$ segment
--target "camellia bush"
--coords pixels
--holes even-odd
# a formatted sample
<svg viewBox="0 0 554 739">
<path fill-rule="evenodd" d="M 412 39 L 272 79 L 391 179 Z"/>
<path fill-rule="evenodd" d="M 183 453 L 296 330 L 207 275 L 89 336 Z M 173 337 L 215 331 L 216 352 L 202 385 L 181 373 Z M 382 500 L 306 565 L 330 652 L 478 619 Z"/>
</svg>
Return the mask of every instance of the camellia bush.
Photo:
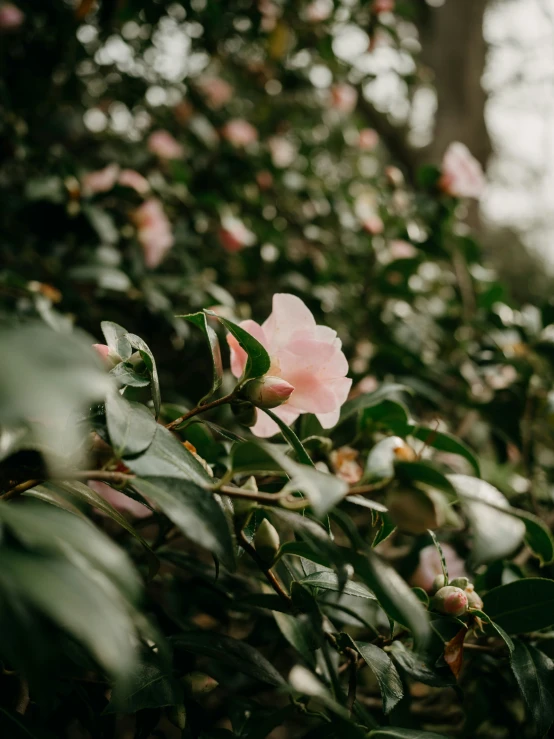
<svg viewBox="0 0 554 739">
<path fill-rule="evenodd" d="M 484 187 L 483 172 L 464 145 L 453 141 L 440 166 L 411 171 L 378 101 L 381 81 L 393 78 L 400 101 L 408 107 L 425 79 L 417 60 L 420 2 L 376 0 L 125 2 L 0 2 L 1 107 L 0 398 L 0 736 L 10 739 L 223 738 L 534 739 L 549 735 L 554 716 L 553 306 L 516 305 L 486 263 L 463 218 Z"/>
</svg>

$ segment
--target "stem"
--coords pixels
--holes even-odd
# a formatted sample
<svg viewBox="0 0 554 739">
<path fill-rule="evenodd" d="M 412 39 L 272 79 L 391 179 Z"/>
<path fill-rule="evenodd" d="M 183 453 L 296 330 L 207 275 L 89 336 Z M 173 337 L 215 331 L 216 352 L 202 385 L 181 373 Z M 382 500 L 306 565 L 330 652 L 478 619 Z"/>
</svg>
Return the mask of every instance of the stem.
<svg viewBox="0 0 554 739">
<path fill-rule="evenodd" d="M 347 647 L 345 651 L 349 658 L 350 663 L 349 682 L 348 686 L 347 705 L 350 715 L 352 715 L 355 701 L 356 701 L 357 680 L 358 658 L 358 654 L 354 649 Z"/>
<path fill-rule="evenodd" d="M 70 471 L 62 476 L 56 476 L 48 479 L 61 481 L 70 480 L 85 480 L 89 479 L 112 482 L 127 482 L 134 479 L 134 475 L 116 471 L 98 470 L 92 470 L 78 471 Z M 19 484 L 0 495 L 0 500 L 5 501 L 9 500 L 44 482 L 44 480 L 32 479 Z"/>
<path fill-rule="evenodd" d="M 33 479 L 21 483 L 12 488 L 0 496 L 0 500 L 8 500 L 20 494 L 37 485 L 42 481 Z"/>
<path fill-rule="evenodd" d="M 286 604 L 288 608 L 292 608 L 292 599 L 288 593 L 287 594 L 282 585 L 271 570 L 263 561 L 259 556 L 254 546 L 250 543 L 242 530 L 241 529 L 239 536 L 241 546 L 250 556 L 262 571 L 264 575 L 274 590 L 282 599 Z"/>
<path fill-rule="evenodd" d="M 227 395 L 206 404 L 198 406 L 166 425 L 166 426 L 170 431 L 180 425 L 185 421 L 199 414 L 224 404 L 231 402 L 235 396 L 235 390 Z"/>
</svg>

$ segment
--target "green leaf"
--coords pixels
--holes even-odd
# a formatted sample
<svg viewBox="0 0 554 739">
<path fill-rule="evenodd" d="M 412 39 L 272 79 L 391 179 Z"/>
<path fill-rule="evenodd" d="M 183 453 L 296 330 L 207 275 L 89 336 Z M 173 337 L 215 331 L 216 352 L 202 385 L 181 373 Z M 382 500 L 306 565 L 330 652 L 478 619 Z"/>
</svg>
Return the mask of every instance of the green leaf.
<svg viewBox="0 0 554 739">
<path fill-rule="evenodd" d="M 374 674 L 378 681 L 383 700 L 383 709 L 385 714 L 388 714 L 397 704 L 402 698 L 404 694 L 402 683 L 399 675 L 393 662 L 383 649 L 369 643 L 353 641 L 356 649 Z"/>
<path fill-rule="evenodd" d="M 27 718 L 20 715 L 11 713 L 0 705 L 0 736 L 6 737 L 6 739 L 57 739 L 50 733 L 42 728 L 30 725 Z"/>
<path fill-rule="evenodd" d="M 286 472 L 290 479 L 286 486 L 288 489 L 301 492 L 307 497 L 317 517 L 322 517 L 335 505 L 342 500 L 348 491 L 348 484 L 333 475 L 322 472 L 314 468 L 296 462 L 286 455 L 275 445 L 263 444 L 262 447 L 266 453 L 276 461 L 281 468 Z"/>
<path fill-rule="evenodd" d="M 169 431 L 158 423 L 153 440 L 146 452 L 138 457 L 124 459 L 125 464 L 139 477 L 169 477 L 192 481 L 201 486 L 212 485 L 213 480 L 203 466 L 181 442 Z"/>
<path fill-rule="evenodd" d="M 183 697 L 183 689 L 180 683 L 158 665 L 151 662 L 141 662 L 136 667 L 125 684 L 116 685 L 112 693 L 109 704 L 104 711 L 105 714 L 116 713 L 134 714 L 141 710 L 172 706 L 182 703 Z"/>
<path fill-rule="evenodd" d="M 343 594 L 371 600 L 377 600 L 374 594 L 370 591 L 362 584 L 349 580 L 341 590 L 337 576 L 332 570 L 320 570 L 301 579 L 300 582 L 311 587 L 338 592 L 342 592 Z"/>
<path fill-rule="evenodd" d="M 392 645 L 388 648 L 390 653 L 400 670 L 414 680 L 433 687 L 444 687 L 456 684 L 456 679 L 450 669 L 446 666 L 440 671 L 435 667 L 432 669 L 424 663 L 420 656 L 409 650 L 399 641 L 394 641 Z"/>
<path fill-rule="evenodd" d="M 405 430 L 405 434 L 421 440 L 425 444 L 438 450 L 458 455 L 463 457 L 470 463 L 474 470 L 476 475 L 480 478 L 480 465 L 475 455 L 465 444 L 455 437 L 447 433 L 415 425 L 409 425 Z"/>
<path fill-rule="evenodd" d="M 393 436 L 381 440 L 372 448 L 367 458 L 364 472 L 362 482 L 375 482 L 388 480 L 394 478 L 394 467 L 396 459 L 395 450 L 404 444 L 399 437 Z"/>
<path fill-rule="evenodd" d="M 386 398 L 397 395 L 401 393 L 412 393 L 410 389 L 403 385 L 390 383 L 392 384 L 383 384 L 380 388 L 373 392 L 361 395 L 353 399 L 346 402 L 342 407 L 340 415 L 339 424 L 358 412 L 376 405 Z"/>
<path fill-rule="evenodd" d="M 119 386 L 142 387 L 147 387 L 150 383 L 150 379 L 135 371 L 131 365 L 124 362 L 120 362 L 110 371 L 110 375 L 115 378 Z"/>
<path fill-rule="evenodd" d="M 415 461 L 411 462 L 403 461 L 397 461 L 395 467 L 397 477 L 404 482 L 410 482 L 423 483 L 446 493 L 448 497 L 451 501 L 455 501 L 457 497 L 457 491 L 451 480 L 451 476 L 446 476 L 430 463 L 425 461 Z"/>
<path fill-rule="evenodd" d="M 472 609 L 472 614 L 477 617 L 482 619 L 487 624 L 491 627 L 504 642 L 508 649 L 511 656 L 514 650 L 514 642 L 502 627 L 491 619 L 486 613 L 477 609 Z"/>
<path fill-rule="evenodd" d="M 273 611 L 273 615 L 280 630 L 286 640 L 302 657 L 313 669 L 316 666 L 315 653 L 320 644 L 313 626 L 312 620 L 308 615 L 304 614 L 292 615 L 276 611 Z"/>
<path fill-rule="evenodd" d="M 132 356 L 132 347 L 130 342 L 127 337 L 127 330 L 122 327 L 118 324 L 110 321 L 102 321 L 100 325 L 107 344 L 111 351 L 120 356 L 123 361 L 127 361 Z"/>
<path fill-rule="evenodd" d="M 184 534 L 187 538 L 212 552 L 223 561 L 227 569 L 234 569 L 234 548 L 228 523 L 222 508 L 216 500 L 213 493 L 188 480 L 169 477 L 144 477 L 134 479 L 132 483 L 134 488 L 147 499 L 153 501 Z"/>
<path fill-rule="evenodd" d="M 212 365 L 212 384 L 210 389 L 206 395 L 199 401 L 199 405 L 205 403 L 221 386 L 222 382 L 223 370 L 221 354 L 218 337 L 214 330 L 209 326 L 206 313 L 202 312 L 180 316 L 177 317 L 182 318 L 198 327 L 202 331 L 208 342 L 210 350 Z"/>
<path fill-rule="evenodd" d="M 392 430 L 400 435 L 405 436 L 404 430 L 409 426 L 409 417 L 408 412 L 405 406 L 399 402 L 388 399 L 385 399 L 376 404 L 364 409 L 361 413 L 360 420 L 360 424 L 362 428 L 375 424 Z"/>
<path fill-rule="evenodd" d="M 483 610 L 493 621 L 497 623 L 509 634 L 526 633 L 543 629 L 554 625 L 554 581 L 542 578 L 528 578 L 509 583 L 493 589 L 483 596 L 484 605 Z"/>
<path fill-rule="evenodd" d="M 392 619 L 410 630 L 418 647 L 424 647 L 430 636 L 430 629 L 427 612 L 407 584 L 394 569 L 384 563 L 372 552 L 361 554 L 350 551 L 349 558 L 357 574 L 368 586 L 375 595 L 386 614 Z"/>
<path fill-rule="evenodd" d="M 138 349 L 150 375 L 151 383 L 151 390 L 156 419 L 160 413 L 161 400 L 158 374 L 155 360 L 153 355 L 147 344 L 139 337 L 133 334 L 127 334 L 126 338 L 134 349 Z"/>
<path fill-rule="evenodd" d="M 294 431 L 275 414 L 268 409 L 264 409 L 262 412 L 266 413 L 279 427 L 285 439 L 289 444 L 295 453 L 300 463 L 309 466 L 314 467 L 314 463 L 305 449 L 299 438 L 296 435 Z"/>
<path fill-rule="evenodd" d="M 275 474 L 276 472 L 285 475 L 286 474 L 277 461 L 270 455 L 265 446 L 263 448 L 258 442 L 249 441 L 241 443 L 238 443 L 233 446 L 231 453 L 232 471 L 236 474 L 246 474 L 250 475 L 261 474 Z"/>
<path fill-rule="evenodd" d="M 454 486 L 462 507 L 470 522 L 472 538 L 472 560 L 477 564 L 487 563 L 510 556 L 522 543 L 526 530 L 525 525 L 512 514 L 512 510 L 505 496 L 494 487 L 485 481 L 465 475 L 448 475 L 449 480 Z"/>
<path fill-rule="evenodd" d="M 189 631 L 177 635 L 171 638 L 171 642 L 176 648 L 180 648 L 192 653 L 210 657 L 261 682 L 276 686 L 282 686 L 286 684 L 283 678 L 258 650 L 246 643 L 214 632 L 200 631 Z"/>
<path fill-rule="evenodd" d="M 444 735 L 425 731 L 391 727 L 381 727 L 381 728 L 373 730 L 367 735 L 367 739 L 449 739 Z"/>
<path fill-rule="evenodd" d="M 537 736 L 542 737 L 547 733 L 554 720 L 554 696 L 553 692 L 554 684 L 554 662 L 542 652 L 530 644 L 525 643 L 518 639 L 514 639 L 514 649 L 511 659 L 511 666 L 522 694 L 529 708 L 537 727 Z"/>
<path fill-rule="evenodd" d="M 327 687 L 309 670 L 298 664 L 291 669 L 288 680 L 292 688 L 299 693 L 305 696 L 313 697 L 331 711 L 344 719 L 348 719 L 348 713 L 345 708 L 338 703 L 332 696 Z"/>
<path fill-rule="evenodd" d="M 536 555 L 540 562 L 541 567 L 550 564 L 554 561 L 554 539 L 550 530 L 546 524 L 539 518 L 525 511 L 512 508 L 511 513 L 522 521 L 526 529 L 525 542 L 532 552 Z"/>
<path fill-rule="evenodd" d="M 31 489 L 28 493 L 38 492 L 43 493 L 60 493 L 68 495 L 79 501 L 99 510 L 118 524 L 134 537 L 145 549 L 149 567 L 149 578 L 153 579 L 159 568 L 159 560 L 148 544 L 122 514 L 117 510 L 106 500 L 89 486 L 77 481 L 65 481 L 54 483 L 48 482 Z"/>
<path fill-rule="evenodd" d="M 206 314 L 217 318 L 237 340 L 242 348 L 248 356 L 247 362 L 242 376 L 238 384 L 241 385 L 247 380 L 260 377 L 267 373 L 270 367 L 271 363 L 270 357 L 264 347 L 250 334 L 245 330 L 236 324 L 218 315 L 211 311 L 205 310 Z"/>
<path fill-rule="evenodd" d="M 115 388 L 106 397 L 106 419 L 109 436 L 115 455 L 119 458 L 126 456 L 135 456 L 146 451 L 152 442 L 157 428 L 157 423 L 151 412 L 142 404 L 125 399 Z"/>
</svg>

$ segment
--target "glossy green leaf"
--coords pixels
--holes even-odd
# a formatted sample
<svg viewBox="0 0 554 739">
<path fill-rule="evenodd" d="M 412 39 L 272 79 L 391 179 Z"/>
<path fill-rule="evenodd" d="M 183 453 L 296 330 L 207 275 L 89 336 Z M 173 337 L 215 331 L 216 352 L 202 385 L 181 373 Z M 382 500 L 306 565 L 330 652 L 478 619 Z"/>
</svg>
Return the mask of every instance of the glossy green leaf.
<svg viewBox="0 0 554 739">
<path fill-rule="evenodd" d="M 405 434 L 421 440 L 424 444 L 432 447 L 438 450 L 464 457 L 470 463 L 474 470 L 476 475 L 480 478 L 480 466 L 476 456 L 465 444 L 454 436 L 448 433 L 435 431 L 435 430 L 416 425 L 409 425 L 405 430 Z"/>
<path fill-rule="evenodd" d="M 133 334 L 127 334 L 126 338 L 133 348 L 137 349 L 140 353 L 142 358 L 145 363 L 151 378 L 151 390 L 156 418 L 158 417 L 160 411 L 161 399 L 158 373 L 156 363 L 153 355 L 147 344 L 139 337 Z"/>
<path fill-rule="evenodd" d="M 310 667 L 314 668 L 316 664 L 315 657 L 315 651 L 320 645 L 318 637 L 318 633 L 314 628 L 312 621 L 307 614 L 292 615 L 274 610 L 273 615 L 280 630 L 287 642 L 297 651 Z"/>
<path fill-rule="evenodd" d="M 234 473 L 241 473 L 251 475 L 268 473 L 273 474 L 278 473 L 286 476 L 286 474 L 277 461 L 271 455 L 266 448 L 261 446 L 258 442 L 249 441 L 242 443 L 238 443 L 234 445 L 231 453 L 232 469 Z"/>
<path fill-rule="evenodd" d="M 144 477 L 133 480 L 133 486 L 139 493 L 159 507 L 187 538 L 212 552 L 222 560 L 229 569 L 234 569 L 234 547 L 227 519 L 222 508 L 216 500 L 212 492 L 188 480 L 171 477 Z"/>
<path fill-rule="evenodd" d="M 511 666 L 522 694 L 528 706 L 537 728 L 537 736 L 542 737 L 546 735 L 554 720 L 554 662 L 542 652 L 531 644 L 515 639 L 514 644 L 514 650 L 511 657 Z"/>
<path fill-rule="evenodd" d="M 193 481 L 199 485 L 213 485 L 213 480 L 203 466 L 181 442 L 169 431 L 157 423 L 154 438 L 147 451 L 138 457 L 125 458 L 125 463 L 138 477 L 170 477 Z"/>
<path fill-rule="evenodd" d="M 383 709 L 385 714 L 388 714 L 402 698 L 404 694 L 402 683 L 399 675 L 390 657 L 381 648 L 369 643 L 354 641 L 355 647 L 377 679 L 383 700 Z"/>
<path fill-rule="evenodd" d="M 176 648 L 185 650 L 194 654 L 198 654 L 209 657 L 264 683 L 276 686 L 284 686 L 285 682 L 283 678 L 271 663 L 256 649 L 244 641 L 240 641 L 218 633 L 205 631 L 191 631 L 179 634 L 171 638 L 171 642 Z"/>
<path fill-rule="evenodd" d="M 183 699 L 183 688 L 176 679 L 159 665 L 152 662 L 140 662 L 133 670 L 126 684 L 116 684 L 104 713 L 110 713 L 114 712 L 132 714 L 142 710 L 171 706 L 180 704 Z"/>
<path fill-rule="evenodd" d="M 424 461 L 397 461 L 395 467 L 396 475 L 401 480 L 406 482 L 421 483 L 435 488 L 447 494 L 447 497 L 452 501 L 456 500 L 457 495 L 457 491 L 450 479 L 451 476 L 446 476 L 431 463 Z"/>
<path fill-rule="evenodd" d="M 509 583 L 493 589 L 484 595 L 483 599 L 484 605 L 483 610 L 493 621 L 497 623 L 509 634 L 526 633 L 546 628 L 554 625 L 554 581 L 542 578 L 527 578 Z"/>
<path fill-rule="evenodd" d="M 107 344 L 111 351 L 120 356 L 123 361 L 127 361 L 131 357 L 132 351 L 132 347 L 130 342 L 127 337 L 127 330 L 118 324 L 110 321 L 102 321 L 100 325 Z"/>
<path fill-rule="evenodd" d="M 126 456 L 134 456 L 145 452 L 152 442 L 157 428 L 157 423 L 151 412 L 142 404 L 127 400 L 115 389 L 106 396 L 106 419 L 109 436 L 115 455 L 120 458 Z"/>
<path fill-rule="evenodd" d="M 210 311 L 205 311 L 207 315 L 213 316 L 217 318 L 237 340 L 248 356 L 247 361 L 243 375 L 240 380 L 239 384 L 243 384 L 247 380 L 260 377 L 268 372 L 271 364 L 270 358 L 264 347 L 250 334 L 245 330 L 236 324 Z"/>
<path fill-rule="evenodd" d="M 439 668 L 425 664 L 421 656 L 408 649 L 401 641 L 394 641 L 388 649 L 391 656 L 400 670 L 415 681 L 434 687 L 442 687 L 451 686 L 456 684 L 456 679 L 449 667 Z"/>
<path fill-rule="evenodd" d="M 332 712 L 345 719 L 348 718 L 348 711 L 334 699 L 329 690 L 319 679 L 314 673 L 300 665 L 296 664 L 292 669 L 288 679 L 291 686 L 295 691 L 303 695 L 316 699 Z"/>
<path fill-rule="evenodd" d="M 150 383 L 150 378 L 138 373 L 130 364 L 123 362 L 116 364 L 109 373 L 114 378 L 120 386 L 141 387 L 147 387 Z"/>
<path fill-rule="evenodd" d="M 367 408 L 363 409 L 360 415 L 360 424 L 362 428 L 375 425 L 389 429 L 400 435 L 405 436 L 405 430 L 409 424 L 409 416 L 406 407 L 400 402 L 388 399 L 384 399 L 379 402 Z"/>
<path fill-rule="evenodd" d="M 199 401 L 200 405 L 206 402 L 221 386 L 222 382 L 223 370 L 221 354 L 218 337 L 216 333 L 208 323 L 207 316 L 205 312 L 198 312 L 193 314 L 178 316 L 198 327 L 203 333 L 209 345 L 212 365 L 212 382 L 211 387 L 207 394 Z"/>
<path fill-rule="evenodd" d="M 360 411 L 378 404 L 383 400 L 392 396 L 396 396 L 403 393 L 411 393 L 410 389 L 403 385 L 390 383 L 392 384 L 384 384 L 374 392 L 364 394 L 346 402 L 342 407 L 340 415 L 339 424 Z"/>
<path fill-rule="evenodd" d="M 333 591 L 337 592 L 341 592 L 337 576 L 333 571 L 327 570 L 320 570 L 300 579 L 301 583 L 310 587 Z M 376 600 L 375 595 L 362 584 L 349 580 L 342 589 L 343 594 L 371 600 Z"/>
<path fill-rule="evenodd" d="M 296 436 L 295 432 L 274 413 L 266 409 L 267 410 L 257 412 L 265 412 L 279 427 L 283 436 L 295 453 L 299 462 L 299 463 L 313 467 L 314 464 L 299 438 Z"/>
</svg>

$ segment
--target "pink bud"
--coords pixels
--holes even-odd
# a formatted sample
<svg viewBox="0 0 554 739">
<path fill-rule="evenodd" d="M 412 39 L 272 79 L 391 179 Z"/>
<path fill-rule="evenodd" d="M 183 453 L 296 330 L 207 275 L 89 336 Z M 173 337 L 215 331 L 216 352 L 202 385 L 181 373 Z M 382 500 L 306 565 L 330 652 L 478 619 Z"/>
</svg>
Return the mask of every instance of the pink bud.
<svg viewBox="0 0 554 739">
<path fill-rule="evenodd" d="M 107 345 L 103 344 L 92 344 L 93 347 L 97 352 L 102 359 L 102 360 L 107 361 L 110 352 L 110 348 Z"/>
<path fill-rule="evenodd" d="M 247 399 L 255 405 L 261 408 L 271 409 L 281 405 L 287 401 L 295 389 L 292 385 L 279 377 L 269 376 L 265 376 L 248 383 L 245 388 L 244 394 Z"/>
<path fill-rule="evenodd" d="M 23 24 L 25 17 L 24 13 L 16 6 L 11 3 L 5 3 L 0 6 L 0 31 L 8 31 L 15 30 Z"/>
<path fill-rule="evenodd" d="M 465 592 L 458 587 L 450 586 L 446 586 L 438 590 L 432 601 L 434 609 L 439 612 L 447 615 L 451 615 L 457 617 L 462 615 L 467 611 L 468 605 L 468 598 Z"/>
</svg>

